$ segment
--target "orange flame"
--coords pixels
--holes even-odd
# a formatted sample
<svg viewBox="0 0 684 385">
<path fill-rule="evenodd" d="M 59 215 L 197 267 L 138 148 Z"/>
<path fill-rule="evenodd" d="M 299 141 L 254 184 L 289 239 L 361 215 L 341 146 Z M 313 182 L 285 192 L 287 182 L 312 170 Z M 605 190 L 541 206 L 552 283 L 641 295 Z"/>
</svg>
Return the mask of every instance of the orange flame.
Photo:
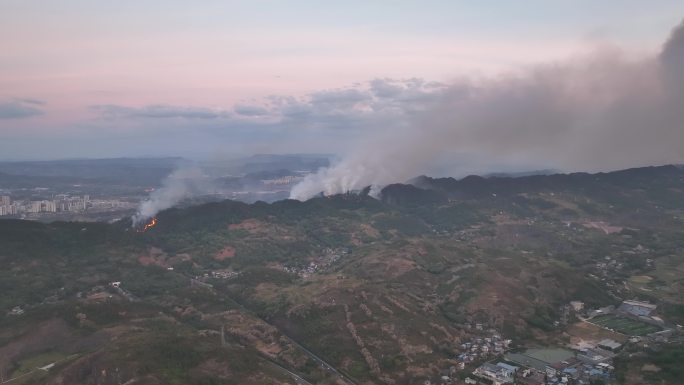
<svg viewBox="0 0 684 385">
<path fill-rule="evenodd" d="M 156 225 L 158 221 L 156 217 L 153 217 L 148 223 L 144 225 L 144 227 L 137 231 L 143 233 Z"/>
</svg>

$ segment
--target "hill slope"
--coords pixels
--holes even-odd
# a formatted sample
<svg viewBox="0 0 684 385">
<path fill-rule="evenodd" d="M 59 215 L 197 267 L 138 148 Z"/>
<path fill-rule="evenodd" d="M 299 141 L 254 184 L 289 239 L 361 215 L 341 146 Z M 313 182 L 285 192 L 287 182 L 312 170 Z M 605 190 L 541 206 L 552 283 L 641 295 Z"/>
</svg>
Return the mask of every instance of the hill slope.
<svg viewBox="0 0 684 385">
<path fill-rule="evenodd" d="M 344 195 L 301 201 L 247 204 L 227 201 L 161 212 L 156 226 L 141 234 L 124 221 L 116 224 L 0 221 L 0 261 L 6 268 L 0 271 L 0 375 L 8 378 L 30 372 L 25 383 L 180 383 L 184 384 L 349 383 L 417 384 L 454 365 L 460 343 L 492 333 L 501 334 L 518 345 L 564 343 L 561 307 L 574 299 L 593 307 L 619 304 L 621 299 L 638 298 L 657 301 L 672 322 L 682 322 L 684 263 L 684 170 L 673 165 L 608 173 L 492 178 L 469 177 L 462 180 L 420 178 L 411 185 L 386 186 L 379 201 L 364 195 Z M 29 371 L 44 361 L 58 362 L 50 371 Z M 652 276 L 650 287 L 638 286 L 633 277 Z M 8 314 L 18 306 L 24 314 Z"/>
</svg>

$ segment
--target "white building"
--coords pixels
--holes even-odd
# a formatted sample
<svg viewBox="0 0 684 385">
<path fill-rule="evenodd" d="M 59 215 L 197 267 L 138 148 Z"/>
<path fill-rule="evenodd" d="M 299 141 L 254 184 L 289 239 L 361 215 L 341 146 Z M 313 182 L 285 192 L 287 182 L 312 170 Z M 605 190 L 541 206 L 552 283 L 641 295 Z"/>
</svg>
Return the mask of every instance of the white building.
<svg viewBox="0 0 684 385">
<path fill-rule="evenodd" d="M 473 373 L 476 376 L 488 379 L 492 381 L 494 385 L 512 384 L 514 380 L 514 375 L 516 368 L 512 366 L 500 363 L 498 364 L 485 363 L 476 369 Z"/>
<path fill-rule="evenodd" d="M 46 212 L 55 212 L 57 211 L 57 207 L 55 201 L 50 200 L 46 200 L 41 202 L 41 211 Z"/>
<path fill-rule="evenodd" d="M 571 301 L 570 304 L 575 312 L 579 312 L 583 310 L 584 308 L 584 303 L 580 301 Z"/>
<path fill-rule="evenodd" d="M 37 213 L 41 212 L 41 201 L 30 201 L 26 207 L 26 212 L 31 213 Z"/>
</svg>

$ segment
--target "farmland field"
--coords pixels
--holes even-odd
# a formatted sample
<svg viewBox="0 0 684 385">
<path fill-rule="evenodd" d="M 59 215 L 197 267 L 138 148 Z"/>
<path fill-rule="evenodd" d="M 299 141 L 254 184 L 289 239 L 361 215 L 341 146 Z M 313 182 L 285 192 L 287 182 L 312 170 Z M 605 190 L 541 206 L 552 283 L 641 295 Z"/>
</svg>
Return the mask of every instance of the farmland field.
<svg viewBox="0 0 684 385">
<path fill-rule="evenodd" d="M 647 275 L 640 274 L 630 277 L 626 284 L 633 290 L 638 291 L 648 296 L 666 300 L 680 304 L 684 303 L 684 298 L 681 294 L 684 289 L 684 256 L 680 253 L 660 258 L 655 262 L 655 268 L 649 271 Z"/>
<path fill-rule="evenodd" d="M 611 315 L 603 315 L 591 319 L 590 322 L 605 328 L 611 329 L 620 333 L 628 335 L 644 335 L 662 330 L 659 327 L 627 318 Z"/>
</svg>

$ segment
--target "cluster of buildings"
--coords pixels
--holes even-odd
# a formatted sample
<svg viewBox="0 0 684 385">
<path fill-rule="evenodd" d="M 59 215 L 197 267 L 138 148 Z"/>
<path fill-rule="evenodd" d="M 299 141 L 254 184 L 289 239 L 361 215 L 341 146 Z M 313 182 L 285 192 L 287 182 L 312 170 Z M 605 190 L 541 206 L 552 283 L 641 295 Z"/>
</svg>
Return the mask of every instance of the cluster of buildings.
<svg viewBox="0 0 684 385">
<path fill-rule="evenodd" d="M 10 310 L 7 314 L 11 316 L 16 316 L 21 315 L 25 313 L 25 310 L 20 306 L 16 306 Z"/>
<path fill-rule="evenodd" d="M 320 267 L 317 263 L 312 261 L 308 265 L 300 266 L 288 266 L 284 267 L 284 270 L 289 273 L 297 275 L 302 278 L 305 278 L 320 271 Z"/>
<path fill-rule="evenodd" d="M 463 369 L 466 364 L 478 360 L 485 359 L 503 354 L 508 349 L 512 342 L 510 339 L 503 339 L 499 333 L 492 329 L 483 337 L 477 337 L 460 345 L 460 352 L 457 356 L 457 360 L 459 361 L 458 368 Z"/>
<path fill-rule="evenodd" d="M 295 184 L 303 180 L 305 178 L 302 176 L 298 176 L 291 175 L 273 179 L 267 179 L 261 180 L 261 183 L 268 186 L 291 185 Z"/>
<path fill-rule="evenodd" d="M 592 273 L 589 274 L 590 277 L 604 281 L 608 278 L 613 277 L 617 273 L 621 272 L 625 264 L 609 256 L 605 256 L 603 261 L 596 262 Z"/>
<path fill-rule="evenodd" d="M 624 334 L 635 335 L 649 334 L 655 331 L 661 333 L 670 330 L 663 319 L 655 314 L 657 308 L 656 304 L 634 300 L 625 300 L 616 308 L 612 305 L 587 312 L 589 322 L 591 322 L 603 327 L 608 327 L 608 325 L 602 325 L 596 322 L 597 317 L 610 315 L 619 319 L 626 319 L 638 322 L 637 323 L 652 325 L 656 327 L 648 333 L 630 333 L 629 330 L 616 330 Z"/>
<path fill-rule="evenodd" d="M 207 281 L 209 281 L 212 279 L 224 279 L 222 280 L 232 279 L 238 277 L 240 273 L 229 269 L 224 269 L 220 270 L 215 270 L 206 272 L 200 275 L 196 275 L 194 278 L 190 278 L 190 287 L 202 287 L 208 289 L 213 289 L 213 285 Z M 167 270 L 174 270 L 170 266 Z"/>
<path fill-rule="evenodd" d="M 236 277 L 240 274 L 238 272 L 226 270 L 223 270 L 219 271 L 213 271 L 210 273 L 210 277 L 216 279 L 231 279 Z"/>
<path fill-rule="evenodd" d="M 297 275 L 302 278 L 306 278 L 313 274 L 323 271 L 327 269 L 350 252 L 350 250 L 346 248 L 337 248 L 339 249 L 326 248 L 321 256 L 317 257 L 314 261 L 310 261 L 308 264 L 295 266 L 285 266 L 284 270 L 289 273 Z"/>
<path fill-rule="evenodd" d="M 596 383 L 611 384 L 615 383 L 613 360 L 623 347 L 622 343 L 612 339 L 605 339 L 593 341 L 584 340 L 570 349 L 556 348 L 530 349 L 523 351 L 509 351 L 506 344 L 502 344 L 503 350 L 497 348 L 496 344 L 492 353 L 488 354 L 491 350 L 489 343 L 495 343 L 497 335 L 490 338 L 481 338 L 461 345 L 463 352 L 458 356 L 459 362 L 468 363 L 484 358 L 489 360 L 476 368 L 464 382 L 471 385 L 488 384 L 499 385 L 512 384 L 535 385 L 588 385 Z M 633 300 L 625 300 L 617 308 L 613 306 L 591 310 L 585 309 L 584 303 L 575 300 L 562 307 L 567 316 L 583 314 L 592 317 L 610 315 L 618 320 L 631 319 L 653 324 L 663 321 L 654 315 L 657 308 L 655 304 Z M 639 342 L 641 338 L 633 335 L 629 342 Z M 659 337 L 668 330 L 652 333 Z M 465 365 L 459 365 L 460 370 Z"/>
<path fill-rule="evenodd" d="M 229 269 L 224 269 L 220 270 L 215 270 L 207 272 L 200 276 L 196 276 L 195 279 L 200 280 L 204 280 L 212 278 L 215 279 L 231 279 L 237 277 L 239 273 Z"/>
<path fill-rule="evenodd" d="M 68 212 L 74 212 L 85 211 L 89 206 L 89 196 L 87 195 L 73 197 L 65 194 L 60 194 L 49 200 L 29 200 L 13 201 L 8 195 L 0 196 L 0 216 L 17 215 L 28 213 L 45 213 Z"/>
<path fill-rule="evenodd" d="M 504 362 L 493 363 L 487 362 L 475 369 L 473 373 L 474 376 L 487 379 L 492 381 L 493 385 L 500 385 L 509 383 L 513 383 L 515 375 L 519 367 L 504 363 Z"/>
<path fill-rule="evenodd" d="M 423 385 L 450 385 L 462 382 L 456 380 L 468 364 L 499 357 L 511 348 L 512 340 L 503 338 L 501 333 L 485 324 L 481 323 L 466 323 L 465 327 L 471 331 L 470 338 L 461 340 L 459 351 L 456 355 L 456 365 L 452 366 L 447 370 L 442 370 L 440 376 L 440 380 L 436 382 L 429 380 L 424 380 Z M 467 383 L 477 384 L 478 380 L 469 379 Z"/>
<path fill-rule="evenodd" d="M 508 353 L 501 359 L 484 363 L 472 372 L 474 379 L 470 378 L 465 382 L 475 384 L 484 383 L 496 385 L 514 384 L 533 385 L 589 385 L 599 380 L 606 384 L 611 383 L 614 379 L 612 361 L 615 354 L 596 347 L 594 350 L 604 352 L 593 357 L 587 356 L 595 353 L 580 352 L 576 353 L 569 350 L 558 348 L 530 349 L 522 352 Z M 601 341 L 609 344 L 613 344 L 609 341 Z"/>
</svg>

